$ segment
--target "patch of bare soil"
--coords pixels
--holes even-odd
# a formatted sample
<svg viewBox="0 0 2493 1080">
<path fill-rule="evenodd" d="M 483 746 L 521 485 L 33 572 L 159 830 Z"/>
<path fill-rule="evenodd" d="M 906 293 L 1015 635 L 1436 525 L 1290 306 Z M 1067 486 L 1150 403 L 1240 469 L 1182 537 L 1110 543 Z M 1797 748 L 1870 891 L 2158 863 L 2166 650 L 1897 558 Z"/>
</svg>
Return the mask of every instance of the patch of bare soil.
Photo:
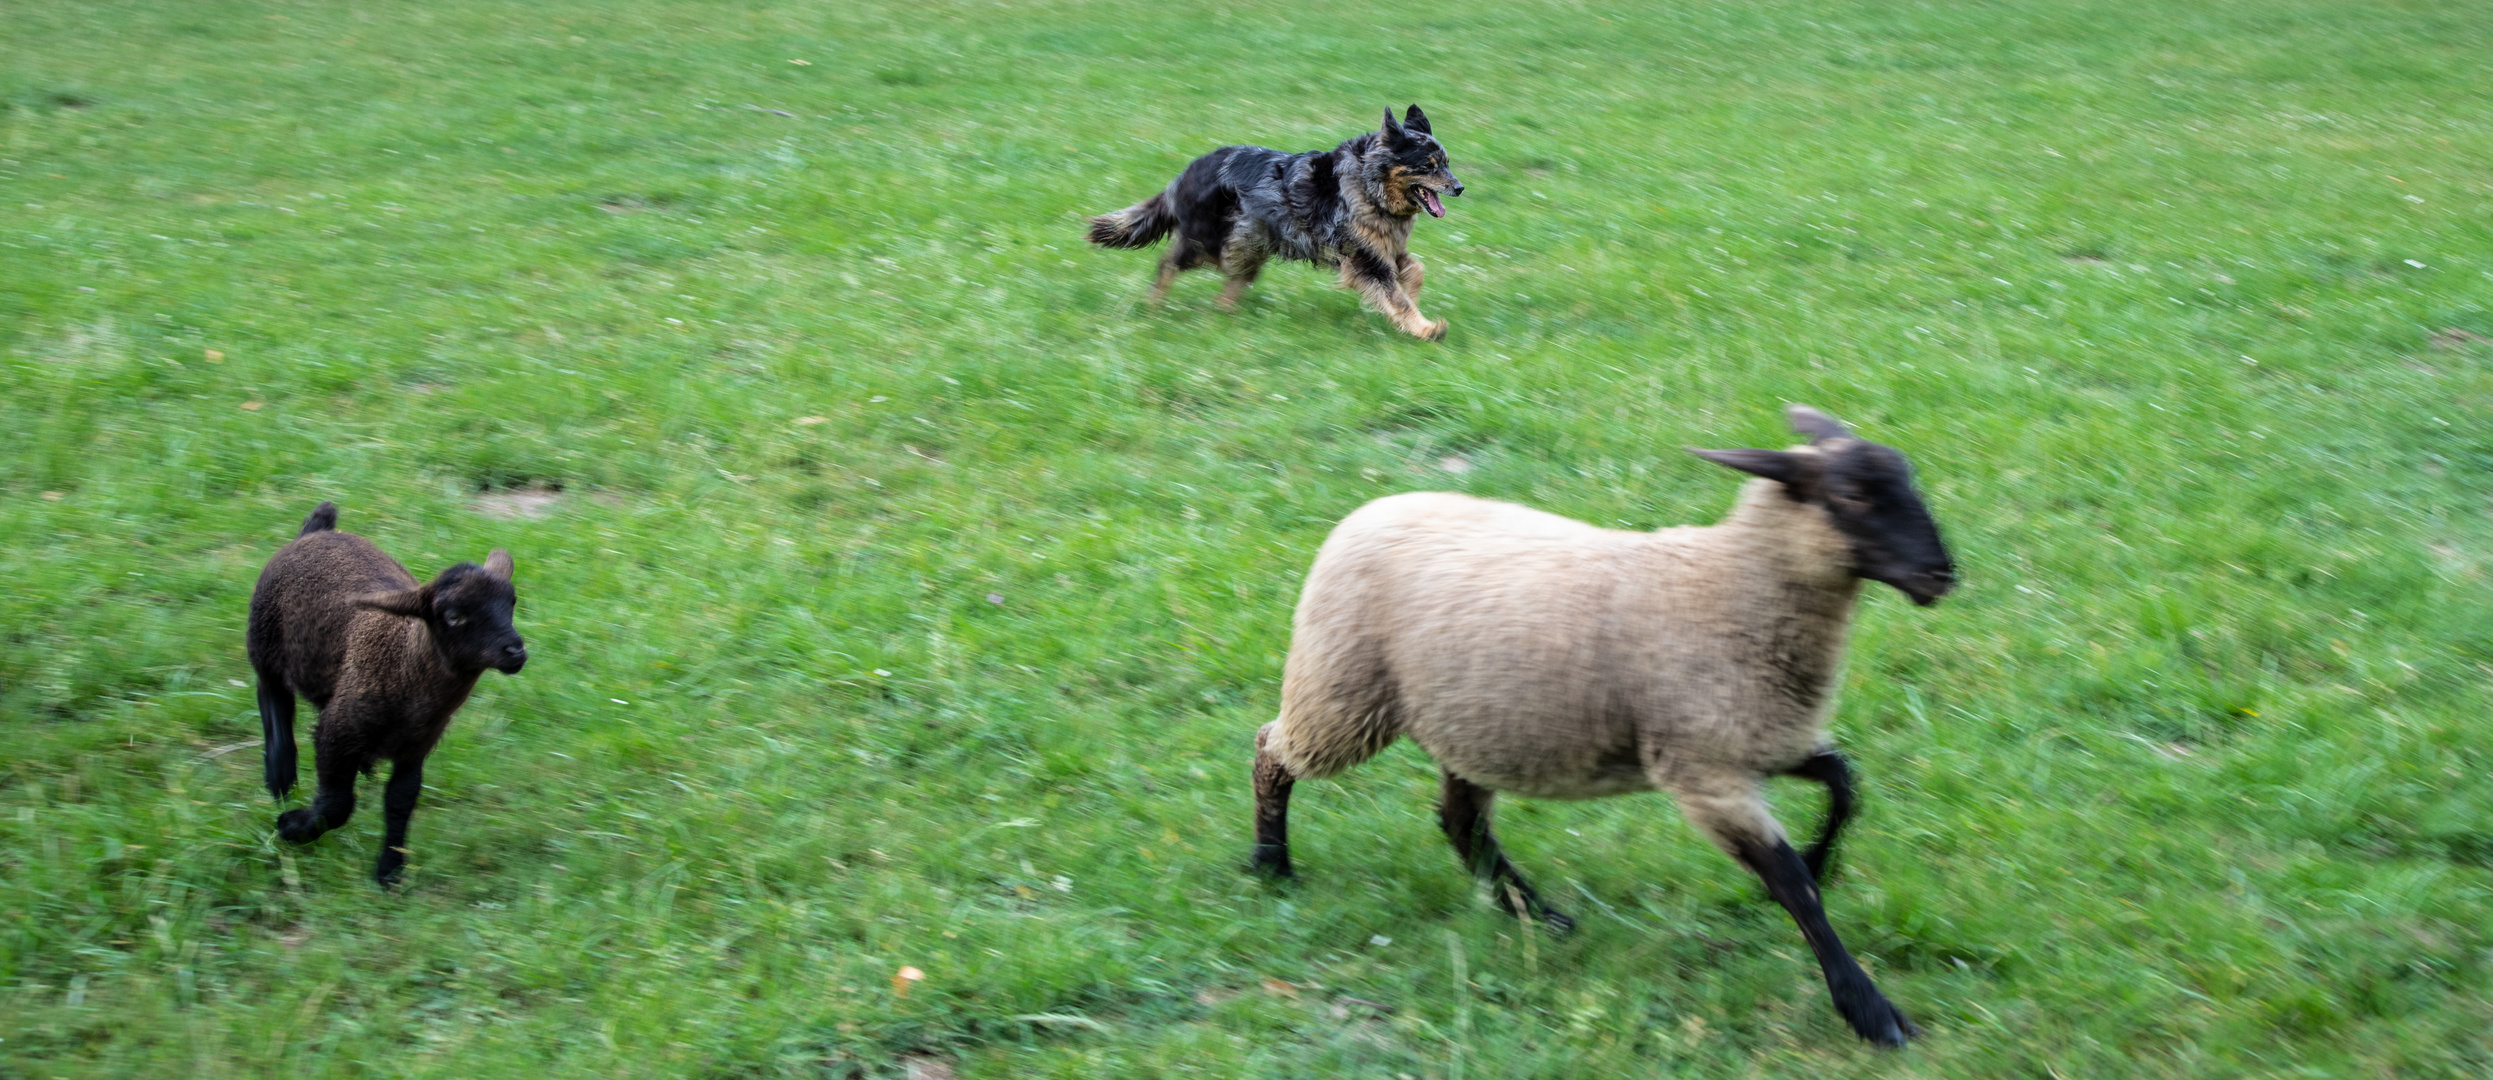
<svg viewBox="0 0 2493 1080">
<path fill-rule="evenodd" d="M 529 488 L 506 491 L 489 492 L 478 495 L 470 504 L 477 512 L 486 516 L 504 520 L 536 520 L 551 516 L 564 497 L 560 490 L 540 488 Z"/>
</svg>

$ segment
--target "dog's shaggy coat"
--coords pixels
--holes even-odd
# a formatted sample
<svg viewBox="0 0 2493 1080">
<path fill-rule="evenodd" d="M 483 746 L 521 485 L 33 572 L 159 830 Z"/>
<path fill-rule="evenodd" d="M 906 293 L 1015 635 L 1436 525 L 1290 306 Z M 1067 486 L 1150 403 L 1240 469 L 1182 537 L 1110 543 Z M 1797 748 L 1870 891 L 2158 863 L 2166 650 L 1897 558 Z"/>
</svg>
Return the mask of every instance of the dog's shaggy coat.
<svg viewBox="0 0 2493 1080">
<path fill-rule="evenodd" d="M 1158 304 L 1179 272 L 1200 267 L 1219 269 L 1227 280 L 1218 302 L 1230 309 L 1270 258 L 1300 260 L 1339 270 L 1341 284 L 1357 291 L 1401 330 L 1430 341 L 1442 339 L 1447 324 L 1424 317 L 1415 303 L 1424 281 L 1423 264 L 1407 250 L 1415 215 L 1444 216 L 1440 195 L 1459 196 L 1464 190 L 1417 104 L 1400 124 L 1386 111 L 1381 129 L 1349 139 L 1332 150 L 1290 154 L 1255 146 L 1224 146 L 1193 161 L 1167 188 L 1133 207 L 1089 219 L 1089 242 L 1111 248 L 1141 248 L 1175 233 L 1160 262 L 1150 297 Z"/>
<path fill-rule="evenodd" d="M 1761 876 L 1816 948 L 1840 1011 L 1866 1039 L 1897 1045 L 1913 1030 L 1848 955 L 1827 924 L 1814 886 L 1851 803 L 1850 771 L 1826 743 L 1825 725 L 1860 578 L 1886 581 L 1926 605 L 1953 587 L 1954 567 L 1897 451 L 1857 439 L 1820 413 L 1794 406 L 1793 425 L 1814 440 L 1793 450 L 1697 451 L 1711 460 L 1755 474 L 1723 523 L 1642 533 L 1604 529 L 1515 505 L 1444 493 L 1410 493 L 1370 502 L 1339 523 L 1316 557 L 1297 610 L 1278 717 L 1257 735 L 1258 866 L 1287 876 L 1286 802 L 1292 781 L 1338 774 L 1407 734 L 1444 770 L 1441 822 L 1463 860 L 1491 882 L 1502 904 L 1566 928 L 1499 852 L 1487 821 L 1493 792 L 1581 799 L 1657 788 L 1672 793 L 1693 825 Z M 1826 831 L 1806 857 L 1795 853 L 1760 793 L 1764 777 L 1795 774 L 1826 783 L 1833 798 Z"/>
</svg>

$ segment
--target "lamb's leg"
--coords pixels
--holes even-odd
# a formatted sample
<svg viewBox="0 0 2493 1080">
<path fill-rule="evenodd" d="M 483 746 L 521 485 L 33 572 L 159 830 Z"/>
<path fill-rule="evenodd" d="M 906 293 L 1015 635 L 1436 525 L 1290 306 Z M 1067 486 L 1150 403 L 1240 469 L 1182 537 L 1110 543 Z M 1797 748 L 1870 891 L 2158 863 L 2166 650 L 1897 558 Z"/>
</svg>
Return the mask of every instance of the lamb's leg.
<svg viewBox="0 0 2493 1080">
<path fill-rule="evenodd" d="M 298 844 L 311 842 L 326 832 L 344 825 L 352 816 L 356 808 L 355 784 L 362 763 L 347 761 L 345 754 L 319 753 L 320 748 L 316 745 L 316 793 L 310 806 L 286 811 L 277 818 L 277 829 L 282 839 Z"/>
<path fill-rule="evenodd" d="M 1833 848 L 1854 809 L 1855 797 L 1854 776 L 1846 758 L 1832 748 L 1821 750 L 1799 764 L 1787 770 L 1786 775 L 1818 782 L 1827 788 L 1830 801 L 1826 819 L 1818 837 L 1802 856 L 1813 880 L 1821 883 L 1825 881 Z"/>
<path fill-rule="evenodd" d="M 1286 765 L 1267 750 L 1266 745 L 1276 720 L 1259 730 L 1256 740 L 1257 752 L 1252 773 L 1256 804 L 1255 828 L 1256 838 L 1250 869 L 1278 878 L 1293 877 L 1287 843 L 1287 807 L 1294 779 Z"/>
<path fill-rule="evenodd" d="M 1490 826 L 1494 792 L 1441 769 L 1442 783 L 1440 811 L 1440 824 L 1461 859 L 1477 878 L 1487 882 L 1501 907 L 1510 914 L 1538 919 L 1556 933 L 1570 932 L 1575 925 L 1572 918 L 1546 905 L 1505 856 Z"/>
<path fill-rule="evenodd" d="M 395 885 L 399 881 L 406 858 L 407 833 L 412 813 L 416 806 L 422 785 L 424 758 L 417 756 L 395 762 L 385 788 L 383 805 L 385 829 L 384 845 L 376 865 L 375 880 L 384 887 Z"/>
<path fill-rule="evenodd" d="M 257 702 L 263 725 L 263 756 L 264 784 L 274 799 L 282 802 L 296 785 L 298 772 L 293 723 L 296 711 L 295 695 L 281 673 L 264 668 L 257 668 Z"/>
<path fill-rule="evenodd" d="M 1850 955 L 1827 920 L 1820 894 L 1803 859 L 1789 844 L 1782 829 L 1753 788 L 1740 794 L 1677 792 L 1684 813 L 1694 825 L 1760 877 L 1771 896 L 1791 914 L 1819 962 L 1836 1008 L 1861 1038 L 1885 1046 L 1901 1046 L 1919 1030 L 1880 993 L 1869 976 Z"/>
</svg>

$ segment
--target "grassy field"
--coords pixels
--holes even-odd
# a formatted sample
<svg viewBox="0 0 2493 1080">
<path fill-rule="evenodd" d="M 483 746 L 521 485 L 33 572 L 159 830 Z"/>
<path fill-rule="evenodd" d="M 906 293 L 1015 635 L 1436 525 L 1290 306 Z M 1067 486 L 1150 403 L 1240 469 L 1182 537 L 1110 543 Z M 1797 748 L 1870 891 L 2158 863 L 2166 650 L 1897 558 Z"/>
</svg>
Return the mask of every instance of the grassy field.
<svg viewBox="0 0 2493 1080">
<path fill-rule="evenodd" d="M 2006 3 L 970 4 L 11 2 L 0 30 L 0 1076 L 1166 1077 L 2485 1075 L 2493 1072 L 2493 587 L 2493 8 L 2459 3 Z M 1934 610 L 1867 591 L 1834 729 L 1866 776 L 1865 812 L 1827 896 L 1835 924 L 1928 1037 L 1900 1054 L 1863 1049 L 1841 1025 L 1789 920 L 1657 796 L 1505 807 L 1509 849 L 1584 925 L 1567 940 L 1521 932 L 1475 895 L 1433 825 L 1433 767 L 1408 745 L 1297 797 L 1299 884 L 1279 891 L 1247 877 L 1250 735 L 1272 713 L 1297 580 L 1330 523 L 1372 496 L 1453 488 L 1634 528 L 1712 520 L 1737 482 L 1679 447 L 1777 444 L 1782 402 L 1812 402 L 1913 455 L 1967 585 Z M 511 548 L 533 662 L 482 684 L 432 761 L 404 891 L 373 888 L 378 786 L 353 825 L 301 850 L 273 840 L 241 633 L 256 569 L 321 499 L 421 574 Z M 1146 311 L 1147 254 L 1085 250 L 1077 217 L 1132 203 L 1219 142 L 1326 147 L 1414 100 L 1425 105 L 1471 193 L 1416 230 L 1442 346 L 1403 339 L 1315 270 L 1275 265 L 1240 315 L 1215 312 L 1208 274 Z M 1815 790 L 1776 790 L 1796 829 L 1815 824 Z"/>
</svg>

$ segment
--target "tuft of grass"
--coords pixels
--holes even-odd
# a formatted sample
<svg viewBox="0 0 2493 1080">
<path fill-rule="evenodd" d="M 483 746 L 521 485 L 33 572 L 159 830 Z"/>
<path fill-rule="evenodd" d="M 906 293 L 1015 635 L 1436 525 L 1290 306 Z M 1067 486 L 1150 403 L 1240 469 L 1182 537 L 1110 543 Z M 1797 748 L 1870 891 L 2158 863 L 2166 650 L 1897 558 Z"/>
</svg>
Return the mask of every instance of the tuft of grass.
<svg viewBox="0 0 2493 1080">
<path fill-rule="evenodd" d="M 2088 2 L 1408 5 L 445 3 L 399 7 L 133 1 L 15 8 L 0 44 L 0 804 L 0 1071 L 12 1075 L 889 1076 L 932 1058 L 966 1076 L 2270 1075 L 2290 1071 L 2472 1076 L 2493 1068 L 2493 745 L 2479 716 L 2492 667 L 2493 295 L 2493 16 L 2470 7 Z M 1583 921 L 1566 941 L 1525 934 L 1476 897 L 1433 829 L 1429 764 L 1408 746 L 1298 797 L 1300 884 L 1275 890 L 1244 876 L 1251 732 L 1271 713 L 1298 577 L 1331 521 L 1390 491 L 1454 488 L 1629 528 L 1711 520 L 1734 484 L 1681 445 L 1779 445 L 1783 401 L 1815 403 L 1914 456 L 1968 584 L 1934 611 L 1868 593 L 1834 729 L 1867 774 L 1866 812 L 1827 896 L 1835 923 L 1928 1037 L 1895 1055 L 1850 1040 L 1786 918 L 1656 797 L 1506 805 L 1516 858 Z M 296 850 L 271 837 L 240 626 L 256 568 L 320 499 L 421 574 L 501 545 L 515 552 L 531 666 L 484 682 L 431 764 L 405 892 L 369 887 L 373 819 Z M 1275 265 L 1238 316 L 1215 313 L 1203 275 L 1146 312 L 1147 255 L 1084 249 L 1078 218 L 1133 202 L 1220 142 L 1326 147 L 1411 100 L 1427 106 L 1470 192 L 1416 232 L 1444 345 L 1405 340 L 1314 271 Z"/>
</svg>

